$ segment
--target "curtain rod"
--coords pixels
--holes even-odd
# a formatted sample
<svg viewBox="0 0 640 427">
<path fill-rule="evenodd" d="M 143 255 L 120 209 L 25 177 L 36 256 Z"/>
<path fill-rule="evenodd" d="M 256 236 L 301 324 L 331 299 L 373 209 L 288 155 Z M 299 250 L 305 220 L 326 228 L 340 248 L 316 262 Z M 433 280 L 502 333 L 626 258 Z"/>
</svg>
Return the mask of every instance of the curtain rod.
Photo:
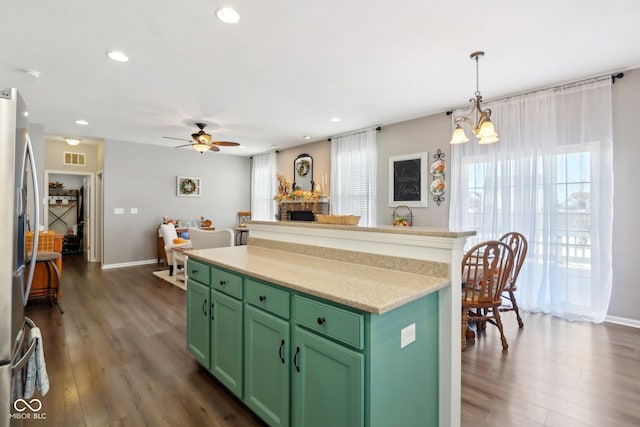
<svg viewBox="0 0 640 427">
<path fill-rule="evenodd" d="M 327 139 L 329 142 L 333 139 L 331 138 L 346 136 L 351 135 L 365 131 L 370 130 L 375 130 L 379 132 L 380 132 L 382 128 L 381 126 L 378 126 L 376 127 L 365 128 L 340 134 L 334 136 Z"/>
<path fill-rule="evenodd" d="M 274 150 L 276 151 L 270 151 L 257 154 L 251 156 L 248 158 L 253 159 L 254 157 L 258 157 L 270 154 L 272 153 L 279 154 L 279 150 Z"/>
<path fill-rule="evenodd" d="M 513 97 L 525 95 L 548 90 L 552 90 L 562 88 L 571 88 L 590 81 L 598 82 L 607 79 L 611 79 L 612 84 L 615 84 L 615 81 L 624 77 L 624 73 L 618 72 L 619 73 L 601 75 L 576 81 L 538 89 L 532 90 L 528 92 L 519 93 L 505 96 L 500 98 L 497 98 L 486 101 L 486 103 L 497 101 L 502 101 Z M 445 111 L 447 116 L 452 115 L 455 109 L 463 108 L 467 108 L 467 106 L 462 107 L 457 107 L 452 110 Z"/>
</svg>

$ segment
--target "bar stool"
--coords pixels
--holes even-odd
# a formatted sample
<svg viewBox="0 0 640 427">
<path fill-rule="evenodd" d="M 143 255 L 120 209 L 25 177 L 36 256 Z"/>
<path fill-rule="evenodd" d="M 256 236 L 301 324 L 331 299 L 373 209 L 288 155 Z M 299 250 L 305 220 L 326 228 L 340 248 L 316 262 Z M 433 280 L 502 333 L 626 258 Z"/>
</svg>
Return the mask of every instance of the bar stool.
<svg viewBox="0 0 640 427">
<path fill-rule="evenodd" d="M 236 230 L 236 243 L 235 241 L 236 246 L 245 245 L 247 244 L 247 238 L 249 231 L 247 228 L 237 227 Z"/>
<path fill-rule="evenodd" d="M 36 296 L 32 299 L 39 298 L 49 298 L 50 305 L 52 306 L 56 304 L 61 314 L 65 312 L 63 307 L 60 302 L 58 295 L 61 288 L 61 275 L 55 261 L 61 257 L 61 253 L 57 252 L 38 251 L 36 254 L 36 263 L 44 263 L 47 271 L 47 286 L 46 293 L 42 295 Z M 51 268 L 52 266 L 56 274 L 57 282 L 57 287 L 56 292 L 52 291 L 52 279 Z M 30 262 L 30 256 L 27 257 L 27 262 Z"/>
<path fill-rule="evenodd" d="M 236 228 L 236 243 L 235 241 L 236 246 L 243 245 L 247 244 L 249 230 L 248 230 L 246 222 L 251 219 L 251 212 L 245 211 L 239 211 L 238 214 L 238 225 Z"/>
</svg>

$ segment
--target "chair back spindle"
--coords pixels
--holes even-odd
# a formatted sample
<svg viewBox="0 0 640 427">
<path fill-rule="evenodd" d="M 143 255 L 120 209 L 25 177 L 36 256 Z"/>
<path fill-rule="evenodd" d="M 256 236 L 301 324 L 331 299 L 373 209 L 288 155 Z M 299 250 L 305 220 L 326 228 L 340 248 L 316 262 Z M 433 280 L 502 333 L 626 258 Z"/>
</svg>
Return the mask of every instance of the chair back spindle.
<svg viewBox="0 0 640 427">
<path fill-rule="evenodd" d="M 515 232 L 509 232 L 500 237 L 499 241 L 506 243 L 512 250 L 514 257 L 514 265 L 512 272 L 503 292 L 502 298 L 509 301 L 509 304 L 504 304 L 500 307 L 500 311 L 515 311 L 518 324 L 520 328 L 523 328 L 524 324 L 519 312 L 517 301 L 514 293 L 517 289 L 517 280 L 521 269 L 527 254 L 528 246 L 527 239 L 521 233 Z"/>
</svg>

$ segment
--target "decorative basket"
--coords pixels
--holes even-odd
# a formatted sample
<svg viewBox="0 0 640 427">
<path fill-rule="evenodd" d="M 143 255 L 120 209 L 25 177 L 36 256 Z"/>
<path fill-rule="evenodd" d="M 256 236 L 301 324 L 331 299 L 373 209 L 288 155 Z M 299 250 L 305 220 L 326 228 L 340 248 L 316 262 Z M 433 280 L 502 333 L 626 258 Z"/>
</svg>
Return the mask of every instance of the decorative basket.
<svg viewBox="0 0 640 427">
<path fill-rule="evenodd" d="M 350 225 L 358 225 L 361 216 L 349 215 L 328 215 L 316 214 L 316 220 L 318 223 L 325 224 Z"/>
<path fill-rule="evenodd" d="M 397 207 L 393 210 L 392 217 L 392 224 L 395 226 L 412 226 L 413 216 L 411 209 L 408 206 L 402 205 Z"/>
</svg>

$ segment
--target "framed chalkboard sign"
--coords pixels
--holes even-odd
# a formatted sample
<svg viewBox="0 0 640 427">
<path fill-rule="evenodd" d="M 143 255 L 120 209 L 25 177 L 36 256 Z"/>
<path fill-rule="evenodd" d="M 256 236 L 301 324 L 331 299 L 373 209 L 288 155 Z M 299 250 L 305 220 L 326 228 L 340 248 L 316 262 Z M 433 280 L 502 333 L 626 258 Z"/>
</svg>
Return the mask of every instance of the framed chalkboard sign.
<svg viewBox="0 0 640 427">
<path fill-rule="evenodd" d="M 389 157 L 389 206 L 394 207 L 402 205 L 412 207 L 427 207 L 427 193 L 429 190 L 427 187 L 427 166 L 428 152 Z"/>
</svg>

